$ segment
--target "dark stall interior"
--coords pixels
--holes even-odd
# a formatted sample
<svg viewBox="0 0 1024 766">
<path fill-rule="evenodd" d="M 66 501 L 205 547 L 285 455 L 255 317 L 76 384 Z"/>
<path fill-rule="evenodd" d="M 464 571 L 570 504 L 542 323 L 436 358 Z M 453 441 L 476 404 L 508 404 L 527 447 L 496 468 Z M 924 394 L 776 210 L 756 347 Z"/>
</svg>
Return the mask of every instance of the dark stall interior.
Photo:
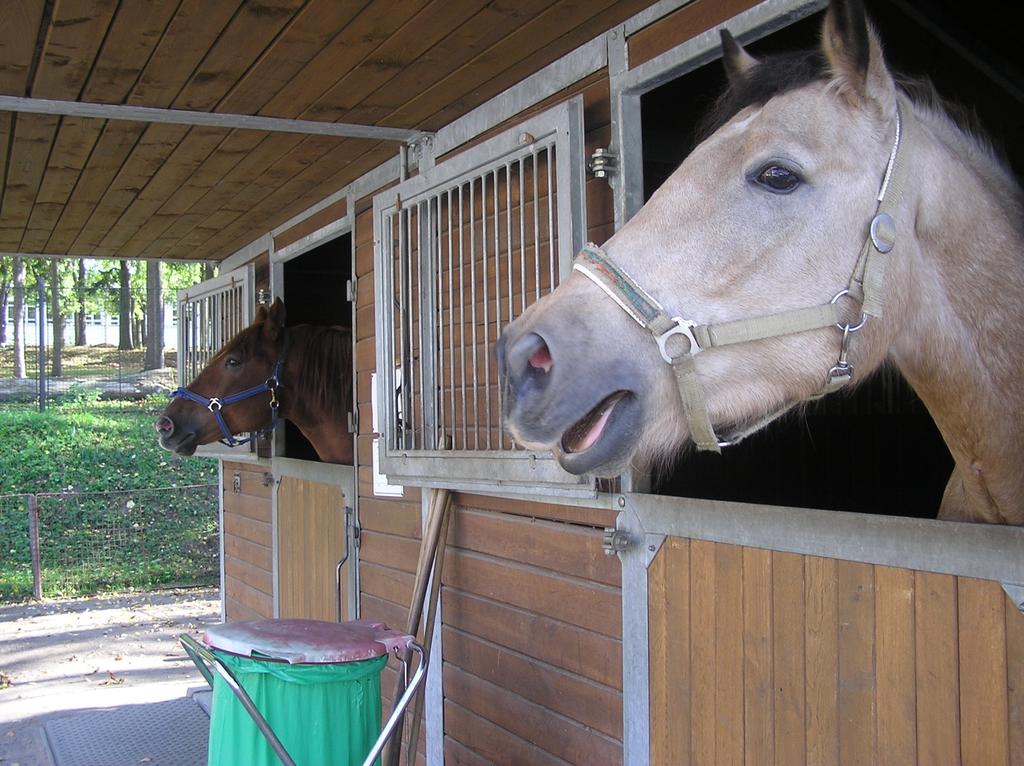
<svg viewBox="0 0 1024 766">
<path fill-rule="evenodd" d="M 286 310 L 286 325 L 291 326 L 304 324 L 351 327 L 353 319 L 352 304 L 347 298 L 346 285 L 352 274 L 352 257 L 351 234 L 346 233 L 284 263 L 284 299 Z M 318 461 L 318 456 L 310 443 L 292 423 L 285 421 L 285 457 Z"/>
<path fill-rule="evenodd" d="M 739 444 L 725 449 L 721 455 L 690 453 L 654 478 L 654 491 L 667 495 L 934 518 L 953 463 L 944 442 L 924 407 L 895 368 L 884 369 L 853 392 L 836 394 L 787 416 Z M 944 0 L 928 3 L 927 8 L 901 0 L 873 0 L 865 4 L 880 34 L 891 70 L 930 78 L 942 97 L 976 112 L 981 124 L 1019 177 L 1024 177 L 1024 79 L 1012 26 L 1006 22 L 1004 5 L 989 1 L 967 4 Z M 645 199 L 660 185 L 693 148 L 699 119 L 726 85 L 721 63 L 716 61 L 647 93 L 642 99 Z M 818 13 L 745 47 L 755 56 L 816 45 L 823 13 Z"/>
</svg>

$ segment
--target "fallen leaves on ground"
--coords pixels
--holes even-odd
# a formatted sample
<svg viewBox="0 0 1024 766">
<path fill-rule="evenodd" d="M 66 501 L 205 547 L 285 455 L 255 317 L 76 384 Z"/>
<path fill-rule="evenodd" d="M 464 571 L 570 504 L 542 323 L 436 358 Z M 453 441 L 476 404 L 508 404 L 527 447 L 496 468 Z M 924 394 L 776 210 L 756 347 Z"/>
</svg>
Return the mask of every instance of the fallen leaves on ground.
<svg viewBox="0 0 1024 766">
<path fill-rule="evenodd" d="M 102 681 L 101 681 L 99 685 L 119 685 L 124 683 L 124 678 L 116 676 L 112 671 L 108 671 L 108 678 Z"/>
</svg>

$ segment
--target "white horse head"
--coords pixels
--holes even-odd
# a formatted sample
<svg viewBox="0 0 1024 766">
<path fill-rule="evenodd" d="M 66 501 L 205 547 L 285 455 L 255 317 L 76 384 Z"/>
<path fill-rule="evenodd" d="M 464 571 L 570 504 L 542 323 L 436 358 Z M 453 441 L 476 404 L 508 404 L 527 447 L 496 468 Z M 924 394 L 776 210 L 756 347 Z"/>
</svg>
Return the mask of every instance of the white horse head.
<svg viewBox="0 0 1024 766">
<path fill-rule="evenodd" d="M 756 61 L 724 33 L 724 61 L 731 84 L 713 119 L 714 128 L 631 221 L 601 248 L 582 255 L 572 276 L 505 330 L 501 345 L 507 429 L 521 445 L 552 450 L 567 471 L 610 475 L 672 455 L 695 439 L 712 448 L 831 388 L 825 380 L 858 383 L 891 358 L 927 405 L 957 463 L 943 502 L 942 516 L 1024 523 L 1024 394 L 1017 381 L 1024 365 L 1010 335 L 1024 320 L 1024 248 L 1020 188 L 978 140 L 961 130 L 941 111 L 910 101 L 894 82 L 860 2 L 833 2 L 824 20 L 819 50 Z M 676 316 L 698 327 L 693 339 L 700 349 L 673 338 L 676 367 L 667 364 L 654 340 Z M 651 323 L 630 315 L 650 310 L 662 316 Z"/>
</svg>

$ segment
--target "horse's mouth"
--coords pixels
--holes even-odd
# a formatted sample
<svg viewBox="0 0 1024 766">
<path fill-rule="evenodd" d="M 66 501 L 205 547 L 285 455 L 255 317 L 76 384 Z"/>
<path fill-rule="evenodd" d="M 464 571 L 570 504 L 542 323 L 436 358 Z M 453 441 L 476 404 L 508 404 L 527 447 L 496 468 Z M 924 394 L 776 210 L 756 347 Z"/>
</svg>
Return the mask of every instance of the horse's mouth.
<svg viewBox="0 0 1024 766">
<path fill-rule="evenodd" d="M 636 397 L 629 391 L 619 390 L 606 397 L 586 414 L 563 432 L 555 456 L 564 469 L 574 474 L 597 472 L 607 476 L 616 475 L 624 469 L 633 445 L 633 434 L 639 415 Z"/>
<path fill-rule="evenodd" d="M 194 432 L 188 432 L 179 437 L 177 433 L 170 436 L 161 436 L 159 440 L 161 447 L 178 455 L 185 457 L 193 455 L 197 449 L 198 443 L 197 434 Z"/>
</svg>

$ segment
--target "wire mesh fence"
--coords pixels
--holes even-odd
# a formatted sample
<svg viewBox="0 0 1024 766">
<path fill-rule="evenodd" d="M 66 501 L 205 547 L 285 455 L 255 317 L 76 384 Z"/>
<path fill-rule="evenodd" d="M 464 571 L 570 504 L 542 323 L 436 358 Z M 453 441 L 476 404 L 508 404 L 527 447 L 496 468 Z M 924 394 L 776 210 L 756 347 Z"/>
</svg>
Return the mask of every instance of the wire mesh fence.
<svg viewBox="0 0 1024 766">
<path fill-rule="evenodd" d="M 32 597 L 71 597 L 126 589 L 216 584 L 219 575 L 218 520 L 218 484 L 102 492 L 79 492 L 0 496 L 0 600 L 17 600 Z"/>
<path fill-rule="evenodd" d="M 62 320 L 55 325 L 52 318 L 49 292 L 31 288 L 26 291 L 24 303 L 16 313 L 11 295 L 0 303 L 0 319 L 6 320 L 0 326 L 0 402 L 34 402 L 43 406 L 48 402 L 89 393 L 105 399 L 136 399 L 173 389 L 177 378 L 177 316 L 175 306 L 161 301 L 162 321 L 153 329 L 147 325 L 148 316 L 133 301 L 133 310 L 123 319 L 117 310 L 119 295 L 116 289 L 89 288 L 89 308 L 82 312 L 73 312 L 67 306 Z M 147 359 L 146 347 L 158 342 L 165 351 L 159 359 Z M 16 349 L 16 335 L 20 342 Z"/>
<path fill-rule="evenodd" d="M 61 376 L 52 375 L 52 347 L 45 347 L 45 357 L 40 357 L 37 346 L 26 346 L 25 351 L 24 377 L 14 377 L 13 348 L 9 345 L 0 347 L 0 403 L 38 403 L 41 395 L 49 402 L 73 399 L 107 399 L 127 401 L 165 393 L 176 387 L 177 351 L 165 351 L 161 369 L 144 370 L 144 349 L 125 351 L 109 346 L 71 346 L 63 348 Z M 40 368 L 44 372 L 41 386 L 40 379 Z M 45 359 L 42 369 L 39 364 L 41 358 Z"/>
</svg>

